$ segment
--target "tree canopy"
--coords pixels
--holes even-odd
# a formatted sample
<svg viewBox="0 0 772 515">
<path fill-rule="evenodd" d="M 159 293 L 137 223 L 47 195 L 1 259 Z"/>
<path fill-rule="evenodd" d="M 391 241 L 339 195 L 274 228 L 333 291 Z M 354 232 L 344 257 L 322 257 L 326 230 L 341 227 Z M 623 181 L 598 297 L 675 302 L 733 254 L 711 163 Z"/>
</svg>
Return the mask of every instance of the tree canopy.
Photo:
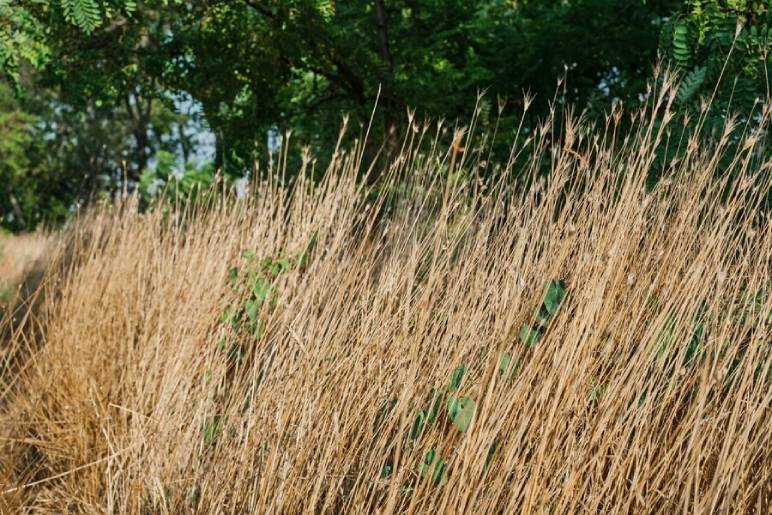
<svg viewBox="0 0 772 515">
<path fill-rule="evenodd" d="M 568 76 L 558 99 L 596 116 L 616 101 L 639 102 L 658 56 L 684 73 L 679 102 L 688 110 L 710 95 L 722 70 L 727 78 L 716 92 L 716 113 L 735 107 L 750 114 L 757 99 L 769 96 L 770 1 L 766 0 L 519 0 L 226 0 L 25 0 L 0 0 L 0 129 L 3 133 L 1 179 L 6 188 L 0 204 L 1 223 L 15 229 L 30 228 L 41 222 L 62 220 L 79 203 L 138 184 L 163 161 L 168 174 L 169 155 L 177 159 L 177 170 L 220 170 L 228 177 L 242 176 L 269 158 L 268 134 L 292 129 L 295 145 L 308 145 L 321 156 L 334 144 L 343 114 L 350 114 L 354 127 L 367 122 L 378 95 L 377 140 L 388 139 L 403 129 L 408 107 L 420 117 L 466 118 L 472 111 L 478 91 L 486 91 L 481 107 L 483 124 L 499 114 L 503 134 L 514 127 L 522 110 L 523 91 L 536 95 L 529 124 L 547 111 L 559 77 Z M 193 162 L 198 136 L 203 132 L 213 134 L 211 164 Z"/>
</svg>

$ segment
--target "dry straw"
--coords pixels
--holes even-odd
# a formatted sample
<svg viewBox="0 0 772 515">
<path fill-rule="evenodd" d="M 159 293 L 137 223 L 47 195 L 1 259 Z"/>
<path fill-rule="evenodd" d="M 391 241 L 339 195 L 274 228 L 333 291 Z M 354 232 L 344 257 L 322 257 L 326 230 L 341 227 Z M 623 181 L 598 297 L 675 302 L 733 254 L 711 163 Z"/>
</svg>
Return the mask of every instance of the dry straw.
<svg viewBox="0 0 772 515">
<path fill-rule="evenodd" d="M 291 189 L 267 174 L 243 200 L 218 194 L 175 210 L 165 205 L 141 214 L 133 200 L 91 212 L 66 232 L 41 288 L 46 297 L 39 311 L 17 311 L 18 327 L 5 318 L 0 391 L 0 502 L 6 512 L 177 513 L 423 512 L 428 513 L 769 512 L 772 493 L 772 337 L 772 249 L 768 203 L 772 164 L 762 151 L 771 109 L 760 110 L 754 125 L 710 137 L 674 140 L 669 102 L 674 90 L 666 83 L 632 119 L 615 110 L 601 126 L 549 120 L 529 137 L 521 132 L 507 167 L 491 171 L 487 152 L 475 149 L 474 127 L 451 134 L 413 123 L 377 195 L 356 178 L 363 168 L 361 144 L 336 152 L 322 183 L 312 183 L 309 159 Z M 651 192 L 646 177 L 661 148 L 675 145 L 687 150 Z"/>
</svg>

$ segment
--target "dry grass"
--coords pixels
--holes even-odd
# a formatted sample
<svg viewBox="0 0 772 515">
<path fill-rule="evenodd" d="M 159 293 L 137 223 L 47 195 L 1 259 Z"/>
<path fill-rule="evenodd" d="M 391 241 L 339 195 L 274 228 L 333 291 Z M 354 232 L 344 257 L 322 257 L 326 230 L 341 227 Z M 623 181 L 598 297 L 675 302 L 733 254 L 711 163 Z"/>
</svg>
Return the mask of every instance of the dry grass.
<svg viewBox="0 0 772 515">
<path fill-rule="evenodd" d="M 35 319 L 44 344 L 17 330 L 9 341 L 4 368 L 16 371 L 2 388 L 0 482 L 6 511 L 103 513 L 490 512 L 769 512 L 772 499 L 771 372 L 772 250 L 770 220 L 758 207 L 770 190 L 772 163 L 757 157 L 762 133 L 751 133 L 730 167 L 741 179 L 713 179 L 727 139 L 710 144 L 688 141 L 689 153 L 651 193 L 643 185 L 657 146 L 667 145 L 667 125 L 657 130 L 641 112 L 629 132 L 619 134 L 619 113 L 612 113 L 605 127 L 564 126 L 561 146 L 547 144 L 548 122 L 521 153 L 491 184 L 476 179 L 486 153 L 444 151 L 431 130 L 416 125 L 392 169 L 393 177 L 410 175 L 376 199 L 354 179 L 360 152 L 339 152 L 321 185 L 300 179 L 292 191 L 266 179 L 246 201 L 223 198 L 175 216 L 158 209 L 139 215 L 131 198 L 122 206 L 93 213 L 68 231 L 68 263 L 52 267 L 42 288 L 52 293 Z M 248 266 L 243 251 L 279 258 L 306 248 L 313 233 L 318 240 L 305 266 L 294 266 L 271 281 L 276 301 L 261 305 L 262 337 L 219 321 L 221 314 L 250 296 L 245 282 L 229 283 L 229 268 Z M 456 368 L 466 367 L 457 395 L 475 400 L 470 426 L 461 433 L 449 419 L 445 395 L 437 419 L 413 439 L 418 410 L 431 404 L 432 393 L 445 391 Z M 565 280 L 567 294 L 535 345 L 526 348 L 519 336 L 523 324 L 532 324 L 549 279 Z M 431 448 L 446 462 L 446 485 L 420 477 L 419 468 Z M 533 176 L 541 160 L 552 169 L 549 179 L 515 182 L 509 176 Z M 653 92 L 660 116 L 667 118 L 666 91 Z M 504 351 L 513 357 L 505 373 L 498 367 Z M 446 173 L 451 162 L 468 174 Z"/>
<path fill-rule="evenodd" d="M 33 233 L 13 236 L 8 234 L 0 233 L 0 308 L 4 304 L 11 302 L 19 287 L 27 276 L 36 269 L 42 267 L 52 243 L 52 236 L 41 232 Z"/>
</svg>

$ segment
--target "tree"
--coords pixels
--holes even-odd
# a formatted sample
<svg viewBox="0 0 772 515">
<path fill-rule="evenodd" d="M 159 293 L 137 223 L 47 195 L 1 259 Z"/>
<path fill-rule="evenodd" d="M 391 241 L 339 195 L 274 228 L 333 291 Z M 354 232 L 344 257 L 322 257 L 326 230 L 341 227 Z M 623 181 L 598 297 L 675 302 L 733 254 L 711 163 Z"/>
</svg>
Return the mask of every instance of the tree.
<svg viewBox="0 0 772 515">
<path fill-rule="evenodd" d="M 366 123 L 379 90 L 380 104 L 376 128 L 386 132 L 405 123 L 405 107 L 415 108 L 419 117 L 469 117 L 478 90 L 487 90 L 489 98 L 504 97 L 519 99 L 526 88 L 540 96 L 535 115 L 544 114 L 564 67 L 569 66 L 571 86 L 563 100 L 602 111 L 612 98 L 634 99 L 642 92 L 655 56 L 661 22 L 673 2 L 657 2 L 655 6 L 619 0 L 586 0 L 507 3 L 493 0 L 397 0 L 388 2 L 364 0 L 337 3 L 316 0 L 254 1 L 189 2 L 173 32 L 176 46 L 186 57 L 176 60 L 176 88 L 184 89 L 203 103 L 207 119 L 218 135 L 218 165 L 249 166 L 256 155 L 265 154 L 265 131 L 272 126 L 293 130 L 296 142 L 327 149 L 336 138 L 342 112 L 352 113 L 354 125 Z M 510 113 L 518 113 L 521 106 L 513 101 Z M 383 131 L 373 139 L 383 141 Z"/>
<path fill-rule="evenodd" d="M 44 117 L 31 111 L 24 103 L 15 97 L 10 86 L 0 82 L 0 175 L 0 226 L 13 230 L 31 229 L 41 222 L 58 223 L 66 219 L 75 200 L 73 193 L 77 176 L 64 173 L 58 160 L 64 154 L 56 149 L 57 142 L 53 139 L 46 140 L 42 136 L 41 127 L 45 122 Z"/>
<path fill-rule="evenodd" d="M 4 29 L 0 42 L 1 72 L 5 79 L 0 84 L 11 84 L 16 92 L 15 108 L 30 120 L 23 129 L 39 152 L 26 148 L 24 157 L 17 153 L 15 176 L 14 190 L 28 192 L 27 202 L 18 201 L 19 193 L 14 195 L 22 209 L 32 209 L 36 216 L 25 216 L 25 223 L 6 206 L 1 213 L 16 228 L 31 228 L 41 221 L 59 221 L 74 208 L 102 195 L 112 195 L 127 185 L 131 189 L 159 149 L 173 151 L 182 146 L 182 156 L 190 156 L 190 135 L 184 132 L 190 118 L 178 110 L 171 92 L 161 87 L 164 67 L 170 58 L 163 50 L 163 38 L 168 25 L 160 9 L 146 8 L 140 10 L 130 1 L 101 2 L 61 0 L 57 2 L 0 2 L 0 24 Z M 37 182 L 45 189 L 21 187 Z M 7 124 L 3 135 L 10 137 L 12 128 Z M 156 2 L 158 8 L 167 2 Z"/>
<path fill-rule="evenodd" d="M 742 115 L 744 119 L 752 118 L 756 103 L 770 98 L 770 80 L 769 69 L 772 63 L 772 4 L 769 0 L 687 0 L 682 10 L 670 19 L 661 33 L 660 52 L 684 77 L 676 100 L 685 109 L 698 110 L 701 102 L 712 99 L 713 105 L 711 112 L 713 121 L 720 124 L 722 115 L 731 110 Z"/>
<path fill-rule="evenodd" d="M 590 116 L 600 116 L 614 100 L 636 103 L 644 90 L 659 49 L 679 64 L 697 93 L 683 92 L 684 103 L 696 102 L 712 73 L 719 23 L 698 18 L 698 6 L 712 20 L 727 16 L 725 4 L 746 18 L 740 41 L 749 49 L 766 40 L 750 31 L 768 10 L 755 1 L 639 0 L 361 0 L 149 0 L 137 3 L 127 0 L 55 0 L 51 2 L 0 0 L 0 73 L 21 92 L 25 84 L 44 104 L 32 110 L 51 134 L 59 134 L 66 125 L 69 139 L 51 152 L 61 152 L 67 167 L 79 168 L 84 177 L 61 198 L 84 200 L 95 192 L 119 190 L 125 175 L 132 189 L 146 170 L 156 166 L 160 150 L 185 157 L 191 154 L 190 133 L 183 129 L 191 119 L 180 111 L 180 96 L 201 107 L 202 119 L 216 137 L 214 169 L 232 177 L 248 174 L 256 163 L 268 162 L 268 131 L 294 130 L 290 145 L 309 145 L 318 156 L 330 155 L 344 113 L 350 116 L 352 133 L 368 123 L 376 98 L 380 95 L 371 140 L 377 145 L 386 140 L 386 156 L 405 129 L 407 107 L 414 109 L 416 118 L 441 117 L 464 120 L 470 118 L 478 91 L 488 92 L 481 106 L 480 124 L 489 130 L 499 114 L 500 140 L 493 157 L 506 157 L 512 131 L 520 119 L 524 89 L 537 96 L 525 124 L 532 126 L 549 111 L 551 100 L 572 104 Z M 761 68 L 750 53 L 737 70 L 753 69 L 757 82 Z M 555 97 L 557 78 L 567 73 L 567 83 Z M 493 108 L 499 99 L 509 99 L 501 113 Z M 720 90 L 719 101 L 730 98 Z M 183 165 L 178 169 L 200 169 Z"/>
<path fill-rule="evenodd" d="M 683 141 L 684 132 L 693 132 L 699 128 L 701 134 L 716 138 L 724 131 L 728 120 L 733 119 L 740 130 L 731 131 L 727 136 L 729 150 L 725 153 L 724 164 L 729 164 L 734 151 L 741 142 L 744 133 L 755 130 L 758 124 L 761 105 L 771 100 L 769 67 L 772 63 L 772 2 L 768 0 L 685 0 L 681 9 L 672 16 L 660 32 L 659 55 L 671 68 L 680 73 L 681 82 L 676 94 L 675 107 L 688 117 L 689 123 L 670 136 L 673 141 Z M 652 185 L 666 169 L 669 161 L 686 151 L 685 146 L 670 146 L 662 149 L 649 179 Z M 756 152 L 761 156 L 769 156 L 772 151 L 771 145 L 758 145 Z M 766 203 L 772 203 L 772 195 Z"/>
</svg>

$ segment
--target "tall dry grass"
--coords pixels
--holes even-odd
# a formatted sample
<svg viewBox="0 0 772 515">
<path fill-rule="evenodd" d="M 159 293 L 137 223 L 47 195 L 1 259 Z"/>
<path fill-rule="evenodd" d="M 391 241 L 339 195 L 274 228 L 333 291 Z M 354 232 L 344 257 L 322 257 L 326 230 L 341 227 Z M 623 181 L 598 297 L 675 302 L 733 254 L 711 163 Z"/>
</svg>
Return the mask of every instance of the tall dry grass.
<svg viewBox="0 0 772 515">
<path fill-rule="evenodd" d="M 0 307 L 13 301 L 20 287 L 28 277 L 36 271 L 45 267 L 45 262 L 54 237 L 50 233 L 36 232 L 19 235 L 13 235 L 0 233 Z"/>
<path fill-rule="evenodd" d="M 464 154 L 442 145 L 442 130 L 415 123 L 391 169 L 390 184 L 377 196 L 356 179 L 363 152 L 339 150 L 320 185 L 309 182 L 309 160 L 292 190 L 268 176 L 247 199 L 220 198 L 171 212 L 163 207 L 139 214 L 134 199 L 91 214 L 71 227 L 61 248 L 70 256 L 51 268 L 44 282 L 45 304 L 34 316 L 38 337 L 16 330 L 7 345 L 0 424 L 0 499 L 6 511 L 103 513 L 498 512 L 769 512 L 772 493 L 771 399 L 772 248 L 769 214 L 758 208 L 770 192 L 772 163 L 758 156 L 766 132 L 751 130 L 728 166 L 738 180 L 716 175 L 730 132 L 713 141 L 668 141 L 670 88 L 663 88 L 621 133 L 622 112 L 611 112 L 604 126 L 546 124 L 512 152 L 510 162 L 488 182 L 478 179 L 488 156 L 467 142 Z M 313 234 L 317 242 L 303 266 L 293 266 L 270 281 L 276 299 L 261 306 L 262 337 L 223 323 L 220 315 L 250 296 L 245 282 L 229 282 L 231 267 L 248 267 L 243 251 L 251 248 L 257 257 L 280 258 L 307 248 Z M 469 426 L 462 433 L 448 417 L 449 393 L 441 399 L 437 420 L 415 431 L 418 412 L 447 387 L 459 365 L 465 370 L 456 396 L 475 400 Z M 519 337 L 522 325 L 532 324 L 549 279 L 565 281 L 567 295 L 535 344 L 528 348 Z M 658 147 L 682 144 L 689 150 L 652 192 L 643 184 Z M 437 460 L 422 478 L 421 466 L 430 450 L 444 461 L 444 474 Z M 506 370 L 500 369 L 502 352 L 512 357 Z M 537 176 L 542 164 L 552 170 L 548 178 Z M 760 114 L 764 129 L 772 110 Z"/>
</svg>

